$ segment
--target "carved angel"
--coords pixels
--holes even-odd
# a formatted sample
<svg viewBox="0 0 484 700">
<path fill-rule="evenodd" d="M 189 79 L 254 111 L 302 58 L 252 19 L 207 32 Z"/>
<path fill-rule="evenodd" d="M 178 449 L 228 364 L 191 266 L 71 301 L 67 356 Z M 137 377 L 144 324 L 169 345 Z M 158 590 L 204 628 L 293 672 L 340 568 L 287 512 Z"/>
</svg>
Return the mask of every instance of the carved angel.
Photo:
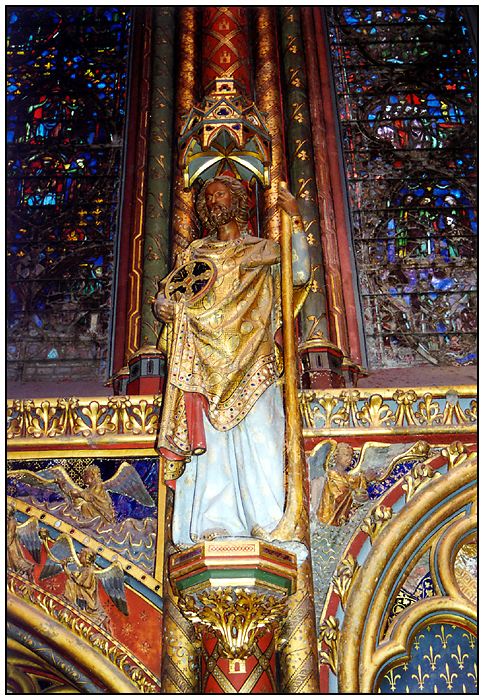
<svg viewBox="0 0 484 700">
<path fill-rule="evenodd" d="M 36 563 L 40 563 L 41 547 L 41 541 L 39 535 L 37 518 L 31 517 L 22 524 L 18 525 L 15 515 L 15 508 L 12 504 L 7 507 L 7 569 L 25 575 L 31 580 L 33 577 L 33 572 L 35 564 L 27 559 L 22 549 L 21 544 L 25 547 L 31 555 Z"/>
<path fill-rule="evenodd" d="M 333 454 L 335 467 L 327 469 L 326 477 L 317 514 L 318 519 L 322 522 L 334 526 L 339 526 L 349 519 L 354 508 L 368 500 L 367 487 L 367 480 L 364 474 L 357 470 L 346 471 L 352 466 L 354 451 L 348 443 L 338 443 Z"/>
<path fill-rule="evenodd" d="M 71 537 L 63 534 L 58 537 L 53 545 L 49 544 L 47 531 L 43 529 L 40 533 L 48 552 L 48 557 L 39 577 L 39 581 L 48 579 L 62 572 L 66 573 L 66 582 L 64 592 L 64 598 L 78 609 L 84 612 L 99 624 L 105 625 L 107 621 L 107 616 L 99 600 L 99 582 L 116 607 L 125 615 L 129 614 L 126 600 L 123 569 L 118 563 L 113 563 L 105 569 L 98 569 L 95 564 L 96 553 L 89 548 L 85 547 L 77 554 Z"/>
<path fill-rule="evenodd" d="M 24 469 L 11 472 L 13 478 L 23 483 L 42 490 L 66 497 L 74 510 L 81 514 L 85 519 L 91 519 L 99 516 L 108 523 L 115 523 L 116 516 L 109 492 L 127 496 L 148 507 L 153 507 L 155 504 L 135 468 L 129 462 L 123 462 L 111 478 L 103 482 L 99 466 L 93 465 L 86 468 L 83 474 L 84 488 L 79 488 L 61 466 L 35 473 Z"/>
</svg>

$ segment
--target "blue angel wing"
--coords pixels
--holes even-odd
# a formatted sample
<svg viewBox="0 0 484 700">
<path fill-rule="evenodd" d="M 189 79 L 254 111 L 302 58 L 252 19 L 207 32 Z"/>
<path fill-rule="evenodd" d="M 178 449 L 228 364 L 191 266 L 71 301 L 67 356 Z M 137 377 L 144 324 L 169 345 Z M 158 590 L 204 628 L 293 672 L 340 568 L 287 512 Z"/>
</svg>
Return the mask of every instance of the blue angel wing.
<svg viewBox="0 0 484 700">
<path fill-rule="evenodd" d="M 29 551 L 36 563 L 40 563 L 41 549 L 42 544 L 39 535 L 38 521 L 36 517 L 31 517 L 22 524 L 17 526 L 17 535 L 22 545 Z"/>
<path fill-rule="evenodd" d="M 24 469 L 10 471 L 7 476 L 15 481 L 34 487 L 55 493 L 59 495 L 65 495 L 61 488 L 56 482 L 58 480 L 62 481 L 69 489 L 76 489 L 78 488 L 62 467 L 56 467 L 34 472 Z"/>
<path fill-rule="evenodd" d="M 127 462 L 123 462 L 113 476 L 104 483 L 105 488 L 109 491 L 132 498 L 144 506 L 153 507 L 155 504 L 138 473 L 134 467 Z"/>
<path fill-rule="evenodd" d="M 70 536 L 63 534 L 58 537 L 53 545 L 49 547 L 49 555 L 39 576 L 39 580 L 44 580 L 52 577 L 62 572 L 63 568 L 61 562 L 71 557 L 78 566 L 81 566 L 77 556 L 72 539 Z"/>
<path fill-rule="evenodd" d="M 117 563 L 113 563 L 105 569 L 94 572 L 102 584 L 106 592 L 116 606 L 124 615 L 128 615 L 128 610 L 124 582 L 124 575 L 122 567 Z"/>
</svg>

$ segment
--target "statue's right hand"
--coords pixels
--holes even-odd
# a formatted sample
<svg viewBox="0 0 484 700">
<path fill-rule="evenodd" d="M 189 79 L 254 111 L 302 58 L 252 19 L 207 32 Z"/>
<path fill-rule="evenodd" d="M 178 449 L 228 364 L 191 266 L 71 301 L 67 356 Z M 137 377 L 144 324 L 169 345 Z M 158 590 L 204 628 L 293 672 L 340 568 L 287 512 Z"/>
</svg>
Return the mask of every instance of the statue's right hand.
<svg viewBox="0 0 484 700">
<path fill-rule="evenodd" d="M 153 312 L 158 321 L 169 322 L 173 321 L 174 317 L 175 301 L 168 299 L 163 295 L 157 295 L 153 304 Z"/>
</svg>

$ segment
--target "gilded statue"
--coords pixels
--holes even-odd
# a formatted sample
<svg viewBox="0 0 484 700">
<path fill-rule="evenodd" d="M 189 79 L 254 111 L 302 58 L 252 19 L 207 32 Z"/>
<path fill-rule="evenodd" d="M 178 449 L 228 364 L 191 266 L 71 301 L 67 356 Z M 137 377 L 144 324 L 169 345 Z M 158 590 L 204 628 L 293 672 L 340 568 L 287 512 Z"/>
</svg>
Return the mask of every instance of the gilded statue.
<svg viewBox="0 0 484 700">
<path fill-rule="evenodd" d="M 48 531 L 44 529 L 39 532 L 44 543 L 48 556 L 39 577 L 39 582 L 43 581 L 63 573 L 65 577 L 64 599 L 80 611 L 84 612 L 96 623 L 105 626 L 109 626 L 108 617 L 100 601 L 99 594 L 99 582 L 103 585 L 104 589 L 114 604 L 123 614 L 128 615 L 128 611 L 124 583 L 124 576 L 122 567 L 117 563 L 113 563 L 104 569 L 96 567 L 96 553 L 88 547 L 83 547 L 77 553 L 71 536 L 61 534 L 52 544 Z"/>
<path fill-rule="evenodd" d="M 23 549 L 24 546 L 38 564 L 40 561 L 40 555 L 41 543 L 38 534 L 38 522 L 35 517 L 30 518 L 23 524 L 18 523 L 16 517 L 16 511 L 14 505 L 7 505 L 7 512 L 6 540 L 7 548 L 7 569 L 16 573 L 26 576 L 29 580 L 33 580 L 33 576 L 35 563 L 28 559 Z"/>
<path fill-rule="evenodd" d="M 194 261 L 205 261 L 215 272 L 206 292 L 192 301 L 181 295 L 170 298 L 165 281 L 153 304 L 154 315 L 166 324 L 161 342 L 167 354 L 168 366 L 157 447 L 165 459 L 167 479 L 176 479 L 172 534 L 175 544 L 185 545 L 216 536 L 250 536 L 254 530 L 270 531 L 281 521 L 284 507 L 284 414 L 276 347 L 277 333 L 281 326 L 280 297 L 280 247 L 276 241 L 252 236 L 248 230 L 248 202 L 244 186 L 234 177 L 217 177 L 204 184 L 197 198 L 197 212 L 209 235 L 191 243 L 177 258 L 175 269 Z M 296 200 L 282 184 L 279 189 L 278 205 L 292 218 L 293 284 L 302 287 L 309 281 L 311 272 L 308 246 Z"/>
<path fill-rule="evenodd" d="M 73 505 L 75 509 L 79 511 L 84 518 L 89 519 L 99 516 L 104 520 L 111 523 L 115 521 L 115 513 L 111 499 L 102 480 L 100 469 L 95 465 L 85 468 L 82 476 L 84 484 L 84 489 L 70 487 L 61 479 L 57 479 L 56 483 Z"/>
<path fill-rule="evenodd" d="M 317 514 L 318 519 L 325 524 L 333 526 L 339 526 L 348 521 L 355 508 L 368 500 L 366 476 L 360 472 L 348 471 L 352 464 L 354 452 L 352 446 L 346 443 L 338 443 L 333 453 L 334 466 L 328 467 Z"/>
</svg>

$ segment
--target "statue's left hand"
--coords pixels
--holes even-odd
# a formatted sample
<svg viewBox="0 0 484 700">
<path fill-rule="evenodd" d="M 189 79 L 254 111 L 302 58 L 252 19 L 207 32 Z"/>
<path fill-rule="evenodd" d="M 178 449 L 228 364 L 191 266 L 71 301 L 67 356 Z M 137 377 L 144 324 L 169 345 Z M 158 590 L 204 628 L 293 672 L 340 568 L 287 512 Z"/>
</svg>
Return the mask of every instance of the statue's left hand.
<svg viewBox="0 0 484 700">
<path fill-rule="evenodd" d="M 292 217 L 300 215 L 296 198 L 291 194 L 286 184 L 281 182 L 278 189 L 278 198 L 277 202 L 278 206 L 284 210 L 288 215 Z"/>
</svg>

